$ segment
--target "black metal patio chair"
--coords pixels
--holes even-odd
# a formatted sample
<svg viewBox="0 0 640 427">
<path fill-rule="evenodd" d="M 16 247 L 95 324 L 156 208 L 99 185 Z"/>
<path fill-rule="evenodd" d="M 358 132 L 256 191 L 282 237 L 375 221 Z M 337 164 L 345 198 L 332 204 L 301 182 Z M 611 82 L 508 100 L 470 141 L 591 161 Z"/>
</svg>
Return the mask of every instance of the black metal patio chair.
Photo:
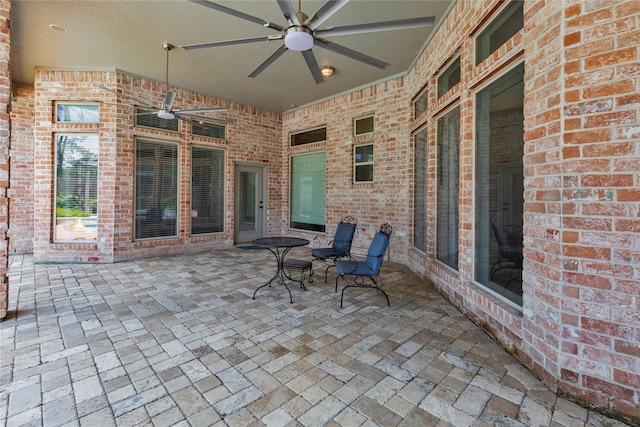
<svg viewBox="0 0 640 427">
<path fill-rule="evenodd" d="M 322 262 L 328 265 L 325 270 L 325 284 L 327 281 L 328 270 L 335 265 L 336 261 L 343 258 L 351 258 L 351 248 L 354 236 L 356 231 L 358 220 L 350 216 L 344 216 L 339 222 L 333 239 L 330 243 L 330 247 L 317 248 L 313 249 L 311 253 L 313 257 L 312 264 L 316 261 Z"/>
<path fill-rule="evenodd" d="M 336 278 L 336 284 L 335 291 L 337 292 L 339 277 L 347 282 L 346 276 L 353 276 L 353 284 L 348 284 L 343 287 L 341 295 L 341 308 L 343 305 L 344 292 L 346 288 L 354 287 L 375 289 L 383 294 L 387 301 L 388 306 L 390 306 L 389 298 L 385 291 L 380 287 L 377 280 L 383 261 L 384 256 L 387 251 L 389 243 L 389 239 L 392 232 L 392 226 L 387 223 L 381 225 L 380 230 L 375 234 L 370 246 L 366 257 L 364 261 L 350 260 L 340 260 L 336 261 L 336 267 L 339 275 Z M 365 283 L 365 278 L 369 278 L 373 284 Z"/>
</svg>

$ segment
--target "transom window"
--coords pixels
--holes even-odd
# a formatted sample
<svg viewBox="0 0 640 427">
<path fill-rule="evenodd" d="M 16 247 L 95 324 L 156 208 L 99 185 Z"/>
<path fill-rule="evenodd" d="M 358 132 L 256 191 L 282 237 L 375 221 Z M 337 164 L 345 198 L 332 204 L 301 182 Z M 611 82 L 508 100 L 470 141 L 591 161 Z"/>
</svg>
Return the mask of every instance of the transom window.
<svg viewBox="0 0 640 427">
<path fill-rule="evenodd" d="M 363 118 L 354 119 L 354 135 L 356 136 L 365 134 L 369 134 L 374 132 L 374 116 L 361 117 Z"/>
<path fill-rule="evenodd" d="M 291 147 L 313 143 L 317 142 L 321 142 L 326 140 L 326 127 L 321 127 L 296 133 L 290 134 L 290 143 Z"/>
<path fill-rule="evenodd" d="M 56 114 L 55 121 L 58 123 L 99 123 L 99 104 L 95 103 L 78 103 L 56 102 L 55 106 Z"/>
<path fill-rule="evenodd" d="M 500 13 L 476 38 L 476 65 L 480 64 L 508 40 L 524 27 L 523 11 L 523 1 L 519 0 L 512 0 Z"/>
<path fill-rule="evenodd" d="M 438 94 L 438 98 L 442 97 L 445 94 L 460 82 L 461 77 L 460 62 L 460 57 L 457 57 L 444 71 L 438 78 L 437 86 Z"/>
</svg>

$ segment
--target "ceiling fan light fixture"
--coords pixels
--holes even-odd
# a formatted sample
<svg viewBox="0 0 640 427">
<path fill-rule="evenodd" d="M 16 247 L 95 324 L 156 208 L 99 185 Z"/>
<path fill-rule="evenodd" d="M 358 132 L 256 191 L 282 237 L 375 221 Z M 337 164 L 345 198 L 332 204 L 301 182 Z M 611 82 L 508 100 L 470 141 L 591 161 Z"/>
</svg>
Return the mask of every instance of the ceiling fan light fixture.
<svg viewBox="0 0 640 427">
<path fill-rule="evenodd" d="M 330 66 L 324 66 L 321 70 L 321 72 L 322 76 L 326 78 L 331 76 L 334 74 L 335 70 L 335 68 Z"/>
<path fill-rule="evenodd" d="M 292 26 L 286 30 L 285 39 L 285 44 L 288 49 L 295 51 L 306 51 L 312 48 L 314 41 L 312 33 L 308 28 L 299 26 Z"/>
<path fill-rule="evenodd" d="M 162 109 L 158 111 L 157 116 L 161 119 L 165 119 L 170 120 L 175 118 L 175 115 L 171 112 L 165 109 Z"/>
</svg>

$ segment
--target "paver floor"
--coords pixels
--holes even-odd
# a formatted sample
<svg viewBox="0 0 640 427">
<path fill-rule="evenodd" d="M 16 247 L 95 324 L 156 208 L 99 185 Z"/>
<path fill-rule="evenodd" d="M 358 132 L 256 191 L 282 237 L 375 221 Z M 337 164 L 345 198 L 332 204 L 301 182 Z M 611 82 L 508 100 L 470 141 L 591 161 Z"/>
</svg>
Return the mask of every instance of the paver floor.
<svg viewBox="0 0 640 427">
<path fill-rule="evenodd" d="M 426 283 L 401 264 L 385 263 L 381 273 L 392 307 L 375 290 L 347 289 L 342 310 L 339 293 L 334 292 L 334 274 L 325 285 L 323 267 L 316 267 L 315 280 L 304 289 L 292 284 L 293 305 L 285 289 L 277 284 L 260 290 L 253 301 L 253 291 L 273 275 L 276 261 L 269 252 L 231 249 L 110 264 L 34 264 L 31 255 L 10 256 L 10 314 L 0 325 L 0 425 L 15 426 L 377 426 L 620 426 L 624 424 L 559 398 Z M 295 258 L 310 259 L 307 247 L 290 252 Z"/>
</svg>

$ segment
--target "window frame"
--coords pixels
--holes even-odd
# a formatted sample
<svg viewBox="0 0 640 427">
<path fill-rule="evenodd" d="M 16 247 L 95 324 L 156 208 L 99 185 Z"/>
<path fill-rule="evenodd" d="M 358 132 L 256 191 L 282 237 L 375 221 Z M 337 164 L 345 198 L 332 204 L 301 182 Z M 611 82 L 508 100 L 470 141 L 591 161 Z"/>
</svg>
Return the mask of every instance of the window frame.
<svg viewBox="0 0 640 427">
<path fill-rule="evenodd" d="M 227 126 L 219 123 L 204 121 L 192 121 L 191 124 L 190 131 L 191 135 L 197 137 L 213 139 L 222 141 L 226 141 L 227 131 Z M 223 137 L 219 138 L 215 136 L 207 135 L 196 133 L 194 133 L 195 126 L 202 127 L 208 126 L 215 127 L 213 126 L 222 128 Z"/>
<path fill-rule="evenodd" d="M 455 57 L 450 60 L 447 64 L 439 75 L 438 75 L 436 83 L 437 99 L 441 99 L 442 98 L 453 89 L 460 84 L 462 75 L 461 64 L 461 54 L 456 53 Z M 447 86 L 447 90 L 442 91 L 443 87 L 442 82 L 445 77 L 448 81 L 451 76 L 457 74 L 457 82 L 451 86 Z M 447 81 L 447 85 L 451 82 Z"/>
<path fill-rule="evenodd" d="M 375 176 L 374 172 L 375 168 L 374 164 L 375 160 L 375 150 L 373 141 L 364 143 L 354 144 L 353 149 L 353 181 L 355 184 L 372 183 L 375 181 Z M 363 147 L 368 147 L 371 146 L 371 153 L 372 161 L 357 161 L 357 149 Z M 368 180 L 358 180 L 358 174 L 357 172 L 361 167 L 371 166 L 371 178 Z"/>
<path fill-rule="evenodd" d="M 54 104 L 54 122 L 60 124 L 100 124 L 100 104 L 96 102 L 82 102 L 60 101 L 56 101 Z M 97 114 L 96 121 L 71 121 L 60 120 L 58 110 L 60 106 L 97 106 Z"/>
<path fill-rule="evenodd" d="M 319 143 L 327 141 L 327 125 L 322 125 L 324 126 L 320 126 L 296 132 L 291 132 L 289 135 L 289 147 L 298 147 L 310 144 Z M 315 131 L 321 130 L 324 129 L 324 139 L 315 140 L 311 141 L 298 143 L 294 144 L 294 138 L 299 135 L 307 133 L 311 133 Z"/>
<path fill-rule="evenodd" d="M 427 123 L 412 133 L 412 139 L 414 147 L 413 154 L 413 202 L 412 229 L 413 227 L 412 244 L 413 248 L 426 254 L 428 250 L 429 240 L 427 235 L 428 231 L 428 208 L 427 210 L 428 198 L 429 168 L 429 145 L 428 134 L 429 128 Z M 424 243 L 424 247 L 416 246 L 417 224 L 418 181 L 417 175 L 418 171 L 422 171 L 424 175 L 419 182 L 424 182 L 424 187 L 421 191 L 424 201 L 421 214 L 424 225 L 422 230 Z M 417 144 L 416 140 L 419 134 L 424 134 L 424 153 L 423 155 L 425 163 L 423 169 L 419 169 L 417 165 Z"/>
<path fill-rule="evenodd" d="M 324 150 L 292 154 L 291 154 L 289 158 L 289 229 L 298 230 L 308 232 L 313 232 L 324 233 L 326 230 L 326 217 L 327 185 L 327 152 Z M 293 221 L 294 216 L 293 209 L 295 205 L 293 199 L 295 195 L 293 190 L 294 184 L 294 159 L 312 155 L 318 155 L 320 154 L 324 155 L 324 189 L 323 193 L 324 197 L 323 206 L 324 211 L 323 214 L 323 224 L 315 224 L 298 221 Z M 296 225 L 306 225 L 307 226 L 301 227 Z M 296 216 L 301 216 L 299 211 Z"/>
<path fill-rule="evenodd" d="M 489 45 L 489 51 L 484 58 L 480 59 L 480 50 L 479 42 L 484 33 L 500 20 L 504 21 L 495 29 L 500 29 L 502 24 L 507 21 L 505 13 L 508 12 L 512 13 L 521 7 L 524 7 L 524 0 L 509 0 L 503 4 L 503 6 L 482 26 L 474 37 L 473 48 L 474 65 L 477 66 L 481 64 L 493 55 L 500 47 L 524 28 L 524 10 L 522 16 L 523 22 L 523 26 L 521 27 L 514 33 L 493 50 L 492 51 Z M 520 6 L 514 6 L 519 3 L 520 3 Z"/>
<path fill-rule="evenodd" d="M 174 239 L 179 237 L 179 225 L 180 215 L 179 208 L 181 204 L 180 189 L 180 167 L 181 163 L 180 144 L 177 142 L 161 140 L 145 137 L 138 137 L 134 139 L 134 171 L 133 206 L 133 241 L 143 241 L 163 239 Z M 157 146 L 175 147 L 175 189 L 176 213 L 175 218 L 167 218 L 170 219 L 175 219 L 174 234 L 161 235 L 155 236 L 138 237 L 138 221 L 147 219 L 147 212 L 148 208 L 145 209 L 144 218 L 138 218 L 138 211 L 137 202 L 139 197 L 138 190 L 138 169 L 140 165 L 140 161 L 138 157 L 138 143 L 145 143 L 154 144 Z M 166 208 L 162 208 L 162 220 L 164 220 Z M 155 220 L 159 220 L 156 215 Z"/>
<path fill-rule="evenodd" d="M 365 135 L 372 135 L 375 131 L 375 115 L 373 114 L 369 114 L 367 115 L 361 116 L 353 119 L 353 136 L 356 137 L 361 137 Z M 371 130 L 366 132 L 358 133 L 357 130 L 357 124 L 359 121 L 368 120 L 366 119 L 371 119 Z"/>
<path fill-rule="evenodd" d="M 97 227 L 99 220 L 98 212 L 99 202 L 99 189 L 98 191 L 99 180 L 100 140 L 99 133 L 82 133 L 57 132 L 54 135 L 54 187 L 53 210 L 53 243 L 64 243 L 93 244 L 97 243 Z M 59 164 L 59 138 L 64 136 L 79 137 L 88 136 L 95 140 L 95 160 L 96 164 L 95 189 L 96 207 L 95 224 L 96 230 L 95 237 L 91 239 L 78 239 L 77 237 L 66 239 L 59 238 L 59 234 L 62 230 L 58 231 L 58 220 L 62 218 L 91 218 L 92 216 L 85 217 L 81 216 L 61 217 L 58 216 L 58 192 L 60 189 L 59 180 L 62 178 L 58 176 Z M 82 223 L 82 219 L 77 220 L 72 220 L 69 224 L 72 233 L 77 232 L 87 233 L 87 222 Z"/>
<path fill-rule="evenodd" d="M 151 129 L 174 133 L 180 133 L 180 120 L 176 118 L 172 119 L 163 119 L 157 117 L 157 112 L 156 110 L 139 107 L 135 107 L 134 110 L 135 113 L 134 126 L 147 129 Z M 156 119 L 160 121 L 164 120 L 170 123 L 175 123 L 177 129 L 166 128 L 168 127 L 153 126 L 149 126 L 144 124 L 140 124 L 139 120 L 143 114 L 140 114 L 140 112 L 149 113 L 143 115 L 151 116 L 155 116 L 154 120 Z"/>
<path fill-rule="evenodd" d="M 227 188 L 226 169 L 227 151 L 223 148 L 199 145 L 192 145 L 190 151 L 191 174 L 190 185 L 190 213 L 189 217 L 190 233 L 191 236 L 200 236 L 224 233 L 226 228 L 226 211 Z M 220 152 L 221 158 L 221 175 L 222 187 L 221 191 L 222 193 L 220 198 L 222 207 L 219 213 L 221 217 L 221 229 L 218 231 L 210 231 L 199 233 L 194 233 L 194 218 L 198 218 L 198 213 L 194 208 L 194 166 L 196 162 L 194 160 L 194 150 L 203 150 L 216 151 Z"/>
</svg>

